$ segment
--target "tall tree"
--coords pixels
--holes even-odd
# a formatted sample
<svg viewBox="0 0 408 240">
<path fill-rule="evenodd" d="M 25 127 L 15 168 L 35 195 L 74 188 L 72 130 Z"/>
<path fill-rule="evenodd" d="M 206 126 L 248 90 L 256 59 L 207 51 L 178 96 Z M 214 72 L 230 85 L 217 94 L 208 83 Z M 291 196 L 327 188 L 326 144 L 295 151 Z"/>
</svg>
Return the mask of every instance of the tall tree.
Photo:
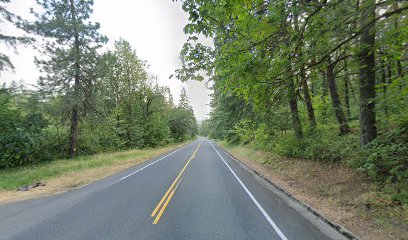
<svg viewBox="0 0 408 240">
<path fill-rule="evenodd" d="M 115 75 L 112 81 L 117 87 L 120 113 L 126 130 L 126 140 L 128 147 L 136 147 L 142 145 L 141 133 L 143 127 L 140 122 L 142 111 L 142 102 L 146 95 L 143 91 L 147 83 L 149 77 L 146 71 L 145 63 L 136 55 L 136 51 L 132 48 L 129 42 L 121 39 L 115 43 L 115 51 L 114 53 L 117 59 L 114 69 Z"/>
<path fill-rule="evenodd" d="M 346 116 L 344 113 L 343 109 L 338 92 L 337 88 L 335 72 L 334 69 L 336 65 L 336 62 L 331 62 L 329 58 L 329 60 L 327 68 L 327 75 L 328 85 L 332 102 L 333 108 L 335 113 L 336 119 L 340 127 L 340 134 L 343 135 L 347 134 L 350 131 Z"/>
<path fill-rule="evenodd" d="M 365 145 L 369 143 L 377 137 L 376 117 L 375 108 L 375 99 L 376 95 L 375 88 L 376 83 L 375 64 L 374 46 L 375 44 L 375 21 L 376 17 L 375 10 L 376 3 L 375 0 L 363 0 L 361 8 L 360 25 L 362 32 L 360 39 L 360 45 L 358 57 L 361 65 L 360 70 L 360 117 L 361 139 L 361 144 Z"/>
<path fill-rule="evenodd" d="M 64 95 L 65 103 L 71 110 L 69 146 L 69 157 L 74 157 L 77 149 L 78 129 L 81 111 L 87 111 L 84 99 L 89 96 L 91 86 L 94 80 L 89 72 L 92 70 L 97 55 L 96 51 L 101 45 L 107 41 L 107 37 L 98 34 L 99 24 L 91 22 L 90 19 L 92 12 L 93 0 L 37 0 L 37 4 L 42 8 L 37 12 L 32 11 L 37 20 L 29 26 L 30 30 L 44 37 L 44 53 L 47 58 L 41 59 L 36 59 L 37 64 L 41 66 L 46 75 L 42 77 L 40 83 L 44 90 L 51 94 L 58 93 Z"/>
<path fill-rule="evenodd" d="M 193 110 L 190 104 L 186 89 L 183 87 L 181 91 L 179 104 L 172 112 L 170 118 L 169 123 L 172 134 L 174 139 L 178 141 L 184 141 L 196 135 L 198 131 L 197 122 Z"/>
<path fill-rule="evenodd" d="M 188 98 L 187 92 L 184 86 L 181 90 L 180 96 L 180 100 L 178 105 L 180 109 L 181 108 L 187 110 L 192 111 L 192 108 L 189 101 L 189 96 Z"/>
</svg>

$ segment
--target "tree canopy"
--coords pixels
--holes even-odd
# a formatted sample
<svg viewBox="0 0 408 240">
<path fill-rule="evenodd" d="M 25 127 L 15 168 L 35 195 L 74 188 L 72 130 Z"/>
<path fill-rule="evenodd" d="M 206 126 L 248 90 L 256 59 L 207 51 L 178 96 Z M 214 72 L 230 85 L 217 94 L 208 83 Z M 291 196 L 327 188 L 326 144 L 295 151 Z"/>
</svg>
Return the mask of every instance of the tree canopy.
<svg viewBox="0 0 408 240">
<path fill-rule="evenodd" d="M 371 175 L 383 181 L 399 181 L 406 186 L 407 182 L 407 146 L 408 119 L 406 113 L 408 100 L 407 83 L 407 3 L 403 1 L 346 0 L 328 1 L 267 1 L 251 0 L 245 1 L 223 0 L 219 1 L 203 0 L 187 0 L 182 2 L 183 10 L 189 14 L 189 21 L 184 30 L 189 37 L 180 53 L 183 64 L 176 72 L 177 77 L 183 80 L 204 80 L 203 71 L 209 79 L 214 89 L 209 129 L 205 130 L 210 136 L 235 142 L 252 143 L 258 147 L 269 149 L 287 156 L 327 160 L 348 160 L 351 165 L 364 169 Z M 213 46 L 204 45 L 199 40 L 202 35 L 213 40 Z"/>
<path fill-rule="evenodd" d="M 181 103 L 175 107 L 169 87 L 158 86 L 156 77 L 150 73 L 147 62 L 139 58 L 135 50 L 128 41 L 121 39 L 116 41 L 112 50 L 102 50 L 109 39 L 99 33 L 99 24 L 91 21 L 93 0 L 37 0 L 38 8 L 31 11 L 35 18 L 33 22 L 24 21 L 0 6 L 2 17 L 9 21 L 19 20 L 18 25 L 33 36 L 44 37 L 36 43 L 42 54 L 34 60 L 41 70 L 41 76 L 38 82 L 38 88 L 30 90 L 17 84 L 3 85 L 0 91 L 0 168 L 12 167 L 60 158 L 118 150 L 160 146 L 175 142 L 181 142 L 194 138 L 197 132 L 197 123 L 185 89 L 181 93 Z M 22 39 L 4 36 L 6 40 L 13 44 Z M 3 61 L 4 66 L 13 67 L 9 61 Z M 0 3 L 9 2 L 4 0 Z"/>
</svg>

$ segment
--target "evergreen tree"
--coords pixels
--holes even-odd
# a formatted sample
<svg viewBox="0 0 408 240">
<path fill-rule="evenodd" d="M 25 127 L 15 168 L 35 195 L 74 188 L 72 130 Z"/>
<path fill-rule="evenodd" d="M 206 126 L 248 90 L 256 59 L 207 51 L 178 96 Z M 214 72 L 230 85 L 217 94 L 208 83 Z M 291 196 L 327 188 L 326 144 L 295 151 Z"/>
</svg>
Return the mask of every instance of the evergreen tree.
<svg viewBox="0 0 408 240">
<path fill-rule="evenodd" d="M 81 113 L 85 113 L 92 104 L 86 105 L 85 99 L 90 97 L 92 86 L 94 82 L 91 72 L 96 60 L 96 51 L 101 45 L 107 41 L 107 38 L 98 33 L 99 23 L 92 23 L 90 19 L 92 12 L 93 0 L 37 0 L 37 4 L 42 8 L 37 12 L 32 11 L 37 20 L 27 29 L 45 38 L 43 46 L 44 48 L 43 54 L 47 57 L 42 59 L 36 59 L 37 64 L 42 68 L 46 75 L 40 78 L 40 84 L 45 92 L 53 95 L 61 93 L 64 97 L 64 103 L 71 112 L 69 146 L 69 156 L 74 157 L 77 149 L 78 129 Z"/>
<path fill-rule="evenodd" d="M 180 108 L 190 111 L 192 111 L 192 108 L 190 104 L 188 94 L 187 96 L 187 92 L 184 86 L 181 90 L 180 96 L 180 100 L 178 106 Z"/>
<path fill-rule="evenodd" d="M 178 105 L 171 113 L 169 123 L 173 138 L 177 141 L 184 141 L 193 137 L 197 134 L 198 130 L 197 122 L 191 105 L 190 106 L 189 100 L 186 89 L 183 87 L 181 91 L 180 97 L 180 101 Z"/>
<path fill-rule="evenodd" d="M 7 22 L 12 24 L 18 27 L 22 23 L 22 19 L 8 10 L 7 9 L 5 5 L 11 2 L 9 1 L 11 0 L 0 0 L 0 23 Z M 1 33 L 0 34 L 0 41 L 1 43 L 15 48 L 18 43 L 28 43 L 32 41 L 32 39 L 28 37 L 22 36 L 16 36 L 8 35 Z M 14 69 L 14 65 L 12 63 L 10 59 L 6 54 L 2 53 L 0 53 L 0 72 L 1 72 L 8 69 Z"/>
</svg>

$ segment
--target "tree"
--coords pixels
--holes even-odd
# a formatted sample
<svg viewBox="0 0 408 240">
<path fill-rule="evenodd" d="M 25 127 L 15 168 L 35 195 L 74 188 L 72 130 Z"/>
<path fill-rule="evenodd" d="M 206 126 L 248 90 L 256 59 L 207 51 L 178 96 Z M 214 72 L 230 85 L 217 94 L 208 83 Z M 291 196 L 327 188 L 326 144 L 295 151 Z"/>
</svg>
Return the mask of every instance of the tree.
<svg viewBox="0 0 408 240">
<path fill-rule="evenodd" d="M 43 130 L 48 126 L 48 124 L 43 114 L 39 109 L 39 103 L 37 99 L 36 93 L 24 91 L 17 92 L 11 88 L 0 88 L 0 168 L 11 167 L 37 162 L 41 159 L 46 161 L 50 157 L 47 153 L 47 147 L 45 140 L 45 135 Z"/>
<path fill-rule="evenodd" d="M 210 79 L 214 90 L 210 117 L 212 137 L 241 142 L 270 148 L 291 157 L 322 158 L 333 155 L 334 146 L 345 146 L 373 154 L 359 167 L 366 168 L 371 176 L 385 175 L 406 181 L 398 169 L 406 163 L 389 157 L 388 152 L 395 151 L 395 159 L 407 158 L 397 142 L 403 142 L 406 137 L 407 115 L 400 110 L 407 107 L 407 43 L 408 31 L 406 14 L 408 7 L 407 2 L 394 0 L 381 2 L 372 0 L 355 1 L 351 0 L 317 1 L 289 1 L 285 0 L 269 1 L 256 0 L 238 1 L 184 0 L 182 4 L 184 11 L 190 15 L 184 31 L 189 37 L 181 51 L 182 67 L 176 71 L 177 79 L 203 81 L 203 72 Z M 199 40 L 200 34 L 213 39 L 213 45 L 204 45 Z M 345 135 L 354 135 L 359 132 L 361 141 L 349 142 Z M 356 112 L 359 116 L 359 131 L 355 131 L 357 123 L 353 116 Z M 305 119 L 312 131 L 304 131 Z M 288 122 L 293 126 L 286 134 Z M 360 91 L 354 91 L 356 81 Z M 331 159 L 348 159 L 336 156 Z M 333 128 L 339 128 L 339 136 Z M 284 132 L 277 138 L 273 135 Z M 343 147 L 335 151 L 343 152 Z"/>
<path fill-rule="evenodd" d="M 37 64 L 41 66 L 46 75 L 42 77 L 40 83 L 44 91 L 50 94 L 62 94 L 64 97 L 64 102 L 71 110 L 69 156 L 74 157 L 77 150 L 78 130 L 81 112 L 88 111 L 85 99 L 90 97 L 93 81 L 91 71 L 94 66 L 98 48 L 108 39 L 98 33 L 99 23 L 92 23 L 90 19 L 92 12 L 93 0 L 37 0 L 37 4 L 43 8 L 37 12 L 32 11 L 37 20 L 28 26 L 28 30 L 45 37 L 44 49 L 43 54 L 48 57 L 41 59 L 36 59 Z"/>
<path fill-rule="evenodd" d="M 115 48 L 113 52 L 108 52 L 102 55 L 101 59 L 102 63 L 98 72 L 102 72 L 100 88 L 100 98 L 104 99 L 100 105 L 103 106 L 103 112 L 108 115 L 114 122 L 116 134 L 121 140 L 125 148 L 140 148 L 148 146 L 153 147 L 167 143 L 171 140 L 169 126 L 169 118 L 174 107 L 171 98 L 170 89 L 165 87 L 158 86 L 156 77 L 148 74 L 148 64 L 137 56 L 136 52 L 127 40 L 121 39 L 115 42 Z"/>
<path fill-rule="evenodd" d="M 18 27 L 21 24 L 22 20 L 20 17 L 7 10 L 5 4 L 10 3 L 10 0 L 0 0 L 0 23 L 7 22 L 8 22 Z M 28 43 L 32 41 L 32 39 L 28 37 L 24 36 L 16 36 L 8 35 L 1 33 L 0 34 L 0 42 L 8 46 L 15 48 L 18 43 Z M 14 65 L 12 63 L 10 59 L 6 54 L 2 53 L 0 53 L 0 72 L 1 72 L 8 69 L 14 69 Z"/>
<path fill-rule="evenodd" d="M 195 118 L 193 110 L 190 104 L 189 105 L 189 100 L 184 86 L 181 91 L 180 100 L 178 105 L 171 113 L 169 123 L 170 128 L 173 138 L 177 141 L 184 141 L 193 137 L 197 134 L 198 131 L 197 122 Z"/>
<path fill-rule="evenodd" d="M 333 63 L 329 61 L 327 68 L 327 78 L 330 95 L 332 100 L 333 108 L 335 113 L 336 119 L 340 127 L 340 134 L 343 135 L 349 133 L 350 129 L 347 120 L 346 116 L 344 113 L 343 109 L 337 89 L 336 78 L 334 70 L 336 63 Z"/>
<path fill-rule="evenodd" d="M 206 137 L 210 136 L 211 127 L 210 126 L 211 123 L 210 123 L 209 119 L 206 119 L 202 121 L 199 127 L 199 128 L 198 132 L 200 136 L 208 136 Z"/>
<path fill-rule="evenodd" d="M 180 100 L 178 106 L 180 108 L 188 111 L 193 112 L 192 108 L 189 101 L 189 96 L 188 98 L 187 92 L 184 86 L 181 90 L 180 96 Z"/>
<path fill-rule="evenodd" d="M 360 39 L 360 50 L 358 56 L 361 67 L 360 70 L 360 117 L 361 139 L 361 144 L 365 145 L 374 140 L 377 136 L 375 105 L 375 99 L 376 95 L 375 88 L 376 83 L 375 68 L 375 57 L 374 53 L 375 37 L 375 20 L 376 16 L 375 11 L 375 0 L 364 0 L 362 3 L 362 7 L 360 21 L 360 26 L 362 29 L 362 33 Z"/>
</svg>

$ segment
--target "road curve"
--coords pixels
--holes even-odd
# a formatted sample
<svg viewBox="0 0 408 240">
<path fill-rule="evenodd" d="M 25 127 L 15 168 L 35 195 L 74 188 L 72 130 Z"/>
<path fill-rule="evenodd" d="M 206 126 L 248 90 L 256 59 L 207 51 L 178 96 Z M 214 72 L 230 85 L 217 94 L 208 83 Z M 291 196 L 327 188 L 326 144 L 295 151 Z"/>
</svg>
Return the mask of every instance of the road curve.
<svg viewBox="0 0 408 240">
<path fill-rule="evenodd" d="M 73 239 L 158 239 L 178 240 L 183 239 L 231 239 L 235 240 L 246 239 L 287 239 L 291 240 L 306 239 L 346 239 L 325 223 L 319 220 L 296 203 L 252 173 L 207 139 L 200 138 L 196 141 L 175 151 L 95 182 L 79 189 L 48 197 L 0 205 L 0 239 L 36 239 L 40 240 Z"/>
</svg>

